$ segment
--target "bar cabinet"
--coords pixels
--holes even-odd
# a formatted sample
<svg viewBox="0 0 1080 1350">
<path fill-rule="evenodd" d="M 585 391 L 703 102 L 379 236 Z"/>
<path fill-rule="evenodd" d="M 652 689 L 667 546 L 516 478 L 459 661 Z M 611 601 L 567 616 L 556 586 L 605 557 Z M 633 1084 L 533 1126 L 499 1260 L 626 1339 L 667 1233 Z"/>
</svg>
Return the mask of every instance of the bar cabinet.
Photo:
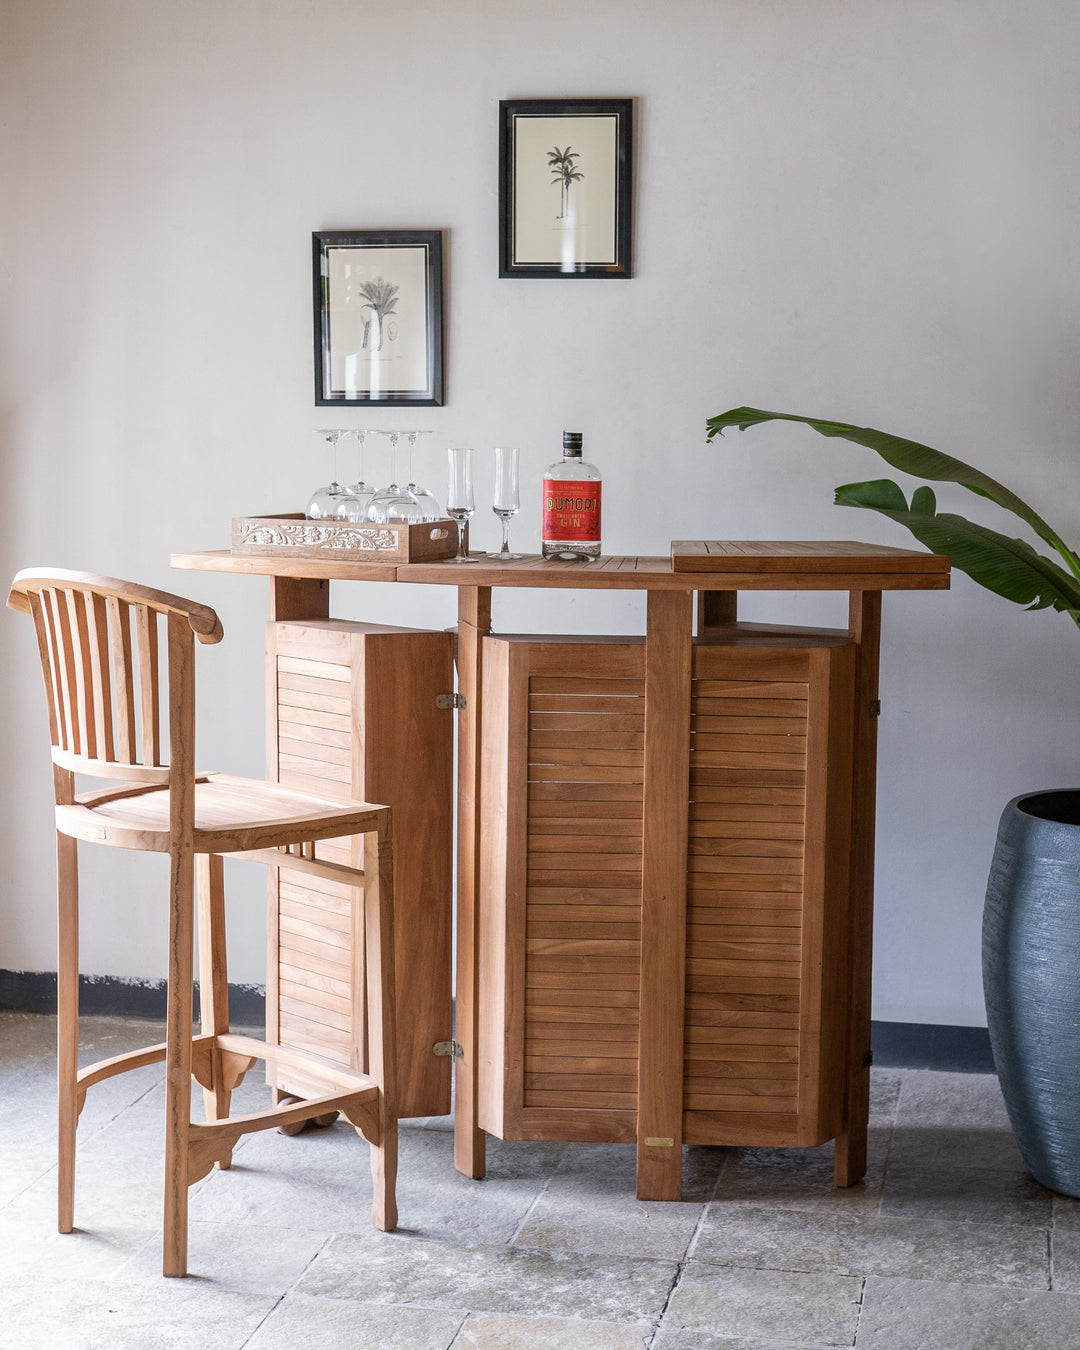
<svg viewBox="0 0 1080 1350">
<path fill-rule="evenodd" d="M 446 946 L 417 941 L 399 969 L 400 1022 L 411 1057 L 452 1050 L 456 1067 L 455 1161 L 464 1174 L 483 1176 L 485 1134 L 511 1139 L 618 1140 L 636 1143 L 639 1198 L 679 1198 L 683 1143 L 808 1146 L 834 1139 L 836 1184 L 851 1185 L 865 1174 L 870 1052 L 870 988 L 878 656 L 882 591 L 948 588 L 949 562 L 933 555 L 853 542 L 676 541 L 669 557 L 606 557 L 591 563 L 540 560 L 390 563 L 236 555 L 220 551 L 174 555 L 173 566 L 271 576 L 275 666 L 286 642 L 294 660 L 320 659 L 317 635 L 330 633 L 329 583 L 353 579 L 457 586 L 457 980 L 452 1038 Z M 500 587 L 647 591 L 646 632 L 622 638 L 498 635 L 491 632 L 491 592 Z M 848 624 L 841 630 L 740 623 L 737 593 L 756 590 L 849 592 Z M 416 714 L 405 772 L 364 787 L 399 812 L 415 811 L 429 749 L 446 727 Z M 449 898 L 417 876 L 403 884 L 401 916 L 449 917 Z M 282 705 L 276 694 L 269 704 L 271 770 L 295 771 L 295 735 L 282 732 Z M 281 982 L 268 977 L 268 1021 L 277 1033 L 294 1023 Z M 352 704 L 352 741 L 363 745 L 374 710 Z M 357 751 L 342 741 L 326 761 L 351 766 Z M 301 1031 L 316 1042 L 328 1020 L 311 1016 Z M 406 696 L 427 705 L 442 677 Z M 405 677 L 409 658 L 387 649 L 386 660 Z M 338 1038 L 359 1035 L 341 1007 Z M 438 990 L 411 1006 L 409 991 Z"/>
</svg>

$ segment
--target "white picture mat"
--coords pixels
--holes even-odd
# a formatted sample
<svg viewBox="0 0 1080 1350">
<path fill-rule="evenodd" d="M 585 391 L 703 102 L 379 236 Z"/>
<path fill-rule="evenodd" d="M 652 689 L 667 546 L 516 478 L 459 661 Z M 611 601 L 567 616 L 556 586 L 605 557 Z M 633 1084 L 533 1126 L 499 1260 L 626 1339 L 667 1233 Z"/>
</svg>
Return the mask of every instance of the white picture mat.
<svg viewBox="0 0 1080 1350">
<path fill-rule="evenodd" d="M 617 140 L 619 120 L 616 115 L 559 116 L 518 114 L 513 122 L 513 227 L 512 260 L 515 265 L 557 265 L 571 271 L 574 264 L 612 264 L 616 263 L 617 186 Z M 573 165 L 584 177 L 572 184 L 567 195 L 567 216 L 561 219 L 562 193 L 548 157 L 554 149 L 565 151 L 568 147 L 580 155 Z"/>
<path fill-rule="evenodd" d="M 429 384 L 427 289 L 428 248 L 423 245 L 380 246 L 332 245 L 326 248 L 327 300 L 328 384 L 324 397 L 390 394 L 427 391 Z M 398 287 L 392 310 L 380 322 L 363 291 L 365 285 L 382 281 Z"/>
</svg>

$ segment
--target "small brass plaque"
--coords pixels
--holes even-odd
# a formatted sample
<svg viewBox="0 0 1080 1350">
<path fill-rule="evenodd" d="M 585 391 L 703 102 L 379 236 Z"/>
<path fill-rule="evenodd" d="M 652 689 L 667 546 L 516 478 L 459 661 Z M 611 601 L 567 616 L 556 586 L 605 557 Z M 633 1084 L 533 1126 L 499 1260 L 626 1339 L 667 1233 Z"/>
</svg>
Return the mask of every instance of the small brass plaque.
<svg viewBox="0 0 1080 1350">
<path fill-rule="evenodd" d="M 670 1137 L 646 1137 L 643 1142 L 646 1146 L 669 1147 L 674 1147 L 674 1139 Z"/>
</svg>

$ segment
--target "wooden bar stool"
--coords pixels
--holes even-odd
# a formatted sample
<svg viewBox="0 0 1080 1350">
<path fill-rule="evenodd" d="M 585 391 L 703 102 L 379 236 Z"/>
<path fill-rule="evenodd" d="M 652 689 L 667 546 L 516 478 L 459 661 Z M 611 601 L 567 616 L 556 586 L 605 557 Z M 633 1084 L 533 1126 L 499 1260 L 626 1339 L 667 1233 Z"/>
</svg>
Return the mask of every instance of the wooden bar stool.
<svg viewBox="0 0 1080 1350">
<path fill-rule="evenodd" d="M 7 604 L 33 617 L 47 692 L 56 800 L 58 921 L 59 1229 L 72 1230 L 76 1123 L 88 1087 L 123 1071 L 165 1060 L 166 1106 L 163 1274 L 171 1277 L 187 1273 L 187 1189 L 216 1165 L 228 1167 L 233 1145 L 243 1133 L 299 1123 L 338 1111 L 370 1142 L 374 1187 L 373 1224 L 383 1230 L 394 1229 L 397 1134 L 394 1082 L 394 970 L 392 912 L 391 816 L 389 807 L 324 799 L 270 783 L 195 772 L 194 639 L 215 644 L 223 637 L 217 614 L 204 605 L 124 581 L 77 572 L 38 568 L 17 574 Z M 364 893 L 352 916 L 366 953 L 367 1064 L 347 1067 L 315 1054 L 229 1033 L 222 868 L 223 854 L 287 867 Z M 78 1070 L 78 903 L 77 850 L 79 841 L 170 855 L 169 942 L 166 1042 Z M 229 1095 L 259 1058 L 273 1062 L 313 1085 L 314 1096 L 276 1109 L 228 1118 Z M 317 857 L 318 841 L 362 836 L 362 869 Z M 198 876 L 202 1034 L 193 1035 L 194 883 Z M 204 1088 L 207 1122 L 190 1122 L 191 1078 Z M 76 795 L 75 773 L 120 783 Z M 168 763 L 162 764 L 162 711 L 167 719 Z M 164 629 L 165 659 L 159 660 L 159 627 Z"/>
</svg>

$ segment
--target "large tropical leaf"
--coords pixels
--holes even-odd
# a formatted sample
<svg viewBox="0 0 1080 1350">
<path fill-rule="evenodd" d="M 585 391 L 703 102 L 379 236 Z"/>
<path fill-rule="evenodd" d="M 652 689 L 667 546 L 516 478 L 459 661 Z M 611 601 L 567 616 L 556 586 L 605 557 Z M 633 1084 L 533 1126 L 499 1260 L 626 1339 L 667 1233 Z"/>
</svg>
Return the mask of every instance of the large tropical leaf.
<svg viewBox="0 0 1080 1350">
<path fill-rule="evenodd" d="M 1006 536 L 952 513 L 937 514 L 933 490 L 924 486 L 916 490 L 909 505 L 901 487 L 890 479 L 847 484 L 836 489 L 835 504 L 871 509 L 905 526 L 928 550 L 951 558 L 952 565 L 1000 596 L 1033 609 L 1052 608 L 1069 613 L 1080 623 L 1080 583 L 1059 565 L 1038 552 L 1028 542 Z"/>
<path fill-rule="evenodd" d="M 927 480 L 954 482 L 1010 511 L 1029 525 L 1042 539 L 1059 553 L 1074 576 L 1080 579 L 1080 558 L 1036 511 L 1003 485 L 965 462 L 925 445 L 870 428 L 860 427 L 851 424 L 743 407 L 707 419 L 708 439 L 722 433 L 725 428 L 736 427 L 743 429 L 770 420 L 785 420 L 803 423 L 825 436 L 842 438 L 872 449 L 894 468 Z"/>
</svg>

